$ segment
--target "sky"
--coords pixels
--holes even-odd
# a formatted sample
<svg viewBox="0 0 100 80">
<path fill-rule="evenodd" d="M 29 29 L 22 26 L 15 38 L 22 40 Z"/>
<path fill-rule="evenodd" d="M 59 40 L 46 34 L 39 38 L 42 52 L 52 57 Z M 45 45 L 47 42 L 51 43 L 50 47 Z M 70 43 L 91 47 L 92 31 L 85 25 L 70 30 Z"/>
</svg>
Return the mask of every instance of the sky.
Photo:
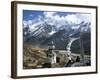
<svg viewBox="0 0 100 80">
<path fill-rule="evenodd" d="M 25 21 L 35 19 L 40 16 L 45 17 L 46 14 L 44 13 L 48 12 L 49 16 L 50 15 L 55 13 L 61 17 L 61 16 L 65 16 L 71 14 L 69 15 L 73 14 L 77 14 L 74 12 L 56 12 L 44 11 L 40 11 L 28 10 L 23 10 L 23 20 L 27 20 Z"/>
<path fill-rule="evenodd" d="M 86 24 L 87 22 L 91 22 L 91 14 L 89 13 L 85 13 L 71 12 L 58 12 L 54 11 L 56 12 L 52 11 L 54 12 L 50 11 L 41 11 L 27 10 L 23 10 L 23 24 L 25 28 L 27 25 L 37 24 L 39 21 L 39 23 L 43 21 L 48 23 L 48 24 L 52 25 L 56 23 L 58 27 L 62 25 L 71 24 L 69 25 L 74 24 L 80 24 L 83 20 Z"/>
</svg>

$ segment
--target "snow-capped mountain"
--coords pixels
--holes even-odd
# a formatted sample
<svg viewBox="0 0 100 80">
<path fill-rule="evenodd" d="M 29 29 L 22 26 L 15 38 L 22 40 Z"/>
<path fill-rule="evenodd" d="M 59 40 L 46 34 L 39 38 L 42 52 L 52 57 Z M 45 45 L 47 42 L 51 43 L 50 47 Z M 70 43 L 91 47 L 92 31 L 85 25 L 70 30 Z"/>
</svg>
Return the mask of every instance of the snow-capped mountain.
<svg viewBox="0 0 100 80">
<path fill-rule="evenodd" d="M 91 38 L 90 35 L 91 34 L 90 29 L 91 24 L 90 22 L 86 22 L 82 21 L 82 22 L 78 24 L 72 23 L 70 24 L 67 22 L 63 24 L 59 22 L 59 25 L 57 21 L 53 21 L 53 24 L 51 24 L 50 20 L 49 22 L 45 20 L 41 21 L 38 21 L 34 23 L 34 22 L 31 24 L 29 24 L 24 27 L 23 28 L 24 42 L 30 43 L 36 45 L 40 44 L 38 45 L 44 47 L 46 46 L 46 48 L 48 44 L 52 41 L 54 42 L 56 47 L 55 49 L 66 49 L 66 45 L 68 44 L 69 38 L 70 37 L 79 37 L 81 32 L 83 35 L 84 46 L 85 45 L 86 45 L 89 44 L 88 46 L 85 46 L 86 52 L 87 54 L 88 52 L 90 47 L 90 42 L 91 42 L 90 39 Z M 72 46 L 71 50 L 72 48 L 72 51 L 76 52 L 80 52 L 79 48 L 79 44 L 78 42 L 80 41 L 76 41 Z"/>
<path fill-rule="evenodd" d="M 37 41 L 42 39 L 43 37 L 44 39 L 47 38 L 45 39 L 49 38 L 56 33 L 62 31 L 60 30 L 65 30 L 65 32 L 62 36 L 66 37 L 65 36 L 67 37 L 70 36 L 74 36 L 76 34 L 80 32 L 86 32 L 90 31 L 90 26 L 91 24 L 87 22 L 86 24 L 83 20 L 81 23 L 77 24 L 72 24 L 74 23 L 70 24 L 68 22 L 64 23 L 66 22 L 62 23 L 64 22 L 59 23 L 61 22 L 58 23 L 57 21 L 43 20 L 45 21 L 40 21 L 26 26 L 26 27 L 23 28 L 24 36 L 24 40 L 27 41 L 32 41 L 32 39 L 35 40 L 33 39 L 37 40 Z"/>
</svg>

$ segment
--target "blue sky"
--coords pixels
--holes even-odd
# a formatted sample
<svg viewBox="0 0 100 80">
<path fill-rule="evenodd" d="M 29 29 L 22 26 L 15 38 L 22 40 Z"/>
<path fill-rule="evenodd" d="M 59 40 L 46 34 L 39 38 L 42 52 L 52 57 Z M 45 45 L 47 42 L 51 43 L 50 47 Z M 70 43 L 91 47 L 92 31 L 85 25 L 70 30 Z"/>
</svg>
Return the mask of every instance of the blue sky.
<svg viewBox="0 0 100 80">
<path fill-rule="evenodd" d="M 23 20 L 27 21 L 30 20 L 38 18 L 38 16 L 40 16 L 44 17 L 44 12 L 51 12 L 49 11 L 40 11 L 28 10 L 23 10 Z M 74 12 L 56 12 L 56 14 L 60 16 L 64 16 L 73 14 L 77 14 Z"/>
<path fill-rule="evenodd" d="M 27 20 L 25 21 L 30 20 L 37 18 L 39 15 L 43 16 L 43 11 L 39 11 L 27 10 L 23 10 L 23 20 Z"/>
<path fill-rule="evenodd" d="M 26 25 L 30 25 L 34 24 L 38 22 L 43 22 L 44 21 L 50 24 L 51 25 L 55 24 L 55 23 L 59 25 L 66 25 L 66 23 L 71 24 L 79 24 L 84 21 L 85 23 L 90 22 L 91 22 L 91 14 L 89 13 L 83 13 L 79 12 L 81 13 L 77 12 L 63 12 L 49 11 L 42 11 L 28 10 L 23 10 L 23 23 L 26 27 Z"/>
</svg>

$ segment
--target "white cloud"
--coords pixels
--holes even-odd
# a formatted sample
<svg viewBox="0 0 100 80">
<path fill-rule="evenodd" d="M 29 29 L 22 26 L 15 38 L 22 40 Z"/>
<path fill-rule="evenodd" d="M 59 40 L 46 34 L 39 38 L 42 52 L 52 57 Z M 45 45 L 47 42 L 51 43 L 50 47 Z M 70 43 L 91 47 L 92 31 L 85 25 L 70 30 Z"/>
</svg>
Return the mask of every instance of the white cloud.
<svg viewBox="0 0 100 80">
<path fill-rule="evenodd" d="M 44 17 L 40 16 L 42 15 L 39 16 L 34 20 L 23 21 L 24 28 L 25 27 L 27 27 L 27 24 L 29 26 L 30 30 L 34 30 L 35 26 L 42 23 L 44 21 L 51 25 L 55 25 L 57 29 L 58 31 L 61 26 L 62 28 L 62 25 L 67 25 L 67 24 L 71 25 L 74 24 L 78 24 L 82 22 L 82 21 L 86 22 L 84 23 L 91 22 L 91 15 L 89 14 L 83 14 L 79 13 L 75 14 L 68 14 L 65 16 L 61 16 L 59 15 L 55 12 L 44 12 L 43 15 L 44 13 Z M 80 27 L 78 26 L 72 26 L 72 29 L 77 29 Z"/>
<path fill-rule="evenodd" d="M 56 28 L 60 28 L 62 25 L 66 25 L 66 21 L 64 16 L 61 16 L 56 13 L 58 12 L 44 12 L 45 19 L 45 23 L 46 22 L 51 25 L 56 25 Z"/>
<path fill-rule="evenodd" d="M 64 18 L 69 22 L 67 23 L 78 23 L 78 19 L 76 15 L 74 14 L 70 15 L 68 15 Z"/>
<path fill-rule="evenodd" d="M 56 12 L 44 12 L 44 16 L 47 18 L 51 18 L 55 15 L 53 14 L 56 14 Z"/>
<path fill-rule="evenodd" d="M 23 28 L 26 28 L 28 24 L 27 21 L 23 21 Z"/>
<path fill-rule="evenodd" d="M 69 24 L 75 23 L 73 24 L 78 24 L 82 22 L 82 21 L 87 22 L 91 22 L 91 17 L 90 16 L 92 15 L 88 14 L 84 14 L 80 13 L 74 14 L 70 14 L 65 16 L 61 16 L 59 15 L 55 12 L 44 12 L 45 20 L 46 21 L 51 24 L 54 24 L 56 21 L 57 24 L 66 25 L 68 21 Z"/>
<path fill-rule="evenodd" d="M 68 15 L 65 17 L 66 19 L 69 23 L 73 23 L 78 24 L 82 22 L 82 21 L 87 22 L 91 22 L 91 17 L 90 16 L 92 15 L 88 14 L 71 14 L 73 15 Z"/>
<path fill-rule="evenodd" d="M 91 22 L 91 14 L 78 14 L 77 17 L 85 22 Z"/>
<path fill-rule="evenodd" d="M 32 20 L 28 20 L 28 24 L 31 25 L 32 25 L 33 21 Z"/>
<path fill-rule="evenodd" d="M 34 17 L 34 15 L 32 14 L 28 15 L 31 17 Z"/>
</svg>

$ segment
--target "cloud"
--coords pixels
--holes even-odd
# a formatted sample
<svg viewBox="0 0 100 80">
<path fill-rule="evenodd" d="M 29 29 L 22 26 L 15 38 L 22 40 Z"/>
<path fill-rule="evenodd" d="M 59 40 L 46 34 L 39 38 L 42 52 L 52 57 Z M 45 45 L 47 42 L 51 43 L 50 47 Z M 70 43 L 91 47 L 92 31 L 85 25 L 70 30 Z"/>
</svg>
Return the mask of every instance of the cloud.
<svg viewBox="0 0 100 80">
<path fill-rule="evenodd" d="M 46 18 L 51 18 L 57 13 L 55 12 L 45 12 L 43 13 Z"/>
<path fill-rule="evenodd" d="M 27 21 L 23 21 L 23 28 L 26 28 L 28 24 Z"/>
<path fill-rule="evenodd" d="M 56 28 L 57 26 L 58 28 L 62 25 L 65 25 L 66 23 L 65 17 L 63 16 L 58 15 L 57 12 L 44 12 L 44 16 L 45 22 L 46 22 L 51 25 L 52 25 L 56 24 Z"/>
<path fill-rule="evenodd" d="M 24 19 L 23 23 L 23 27 L 26 28 L 28 26 L 33 24 L 33 20 L 31 20 L 25 21 Z"/>
<path fill-rule="evenodd" d="M 32 25 L 33 21 L 32 20 L 28 20 L 28 24 L 31 25 Z"/>
<path fill-rule="evenodd" d="M 39 24 L 45 22 L 48 24 L 53 25 L 55 25 L 58 30 L 59 30 L 60 27 L 62 27 L 62 25 L 67 25 L 65 26 L 75 24 L 79 24 L 84 21 L 85 23 L 90 22 L 91 22 L 91 14 L 86 14 L 82 13 L 84 14 L 80 13 L 72 14 L 67 14 L 63 16 L 64 15 L 60 15 L 56 12 L 43 12 L 44 16 L 40 15 L 36 18 L 32 20 L 24 21 L 23 22 L 24 27 L 30 26 L 28 27 L 33 30 L 35 28 L 35 24 L 36 26 L 39 22 Z M 77 29 L 79 27 L 77 26 L 70 26 L 74 29 Z"/>
<path fill-rule="evenodd" d="M 69 23 L 78 23 L 79 22 L 76 14 L 71 14 L 73 15 L 69 15 L 65 16 L 65 20 Z"/>
<path fill-rule="evenodd" d="M 31 17 L 34 17 L 34 15 L 32 14 L 28 15 Z"/>
<path fill-rule="evenodd" d="M 87 22 L 91 22 L 91 17 L 90 16 L 92 15 L 88 14 L 71 14 L 73 15 L 68 15 L 67 14 L 66 19 L 70 24 L 70 22 L 73 23 L 78 24 L 82 22 L 82 21 Z"/>
<path fill-rule="evenodd" d="M 65 16 L 61 15 L 63 16 L 58 15 L 57 12 L 44 12 L 44 15 L 48 22 L 50 22 L 50 20 L 47 19 L 51 19 L 51 21 L 54 20 L 55 20 L 59 23 L 62 23 L 63 21 L 63 24 L 67 22 L 70 24 L 73 23 L 78 24 L 82 22 L 82 21 L 87 22 L 91 22 L 91 17 L 90 16 L 92 15 L 88 14 L 77 13 L 75 14 L 68 14 Z"/>
<path fill-rule="evenodd" d="M 77 17 L 78 18 L 84 21 L 85 22 L 91 22 L 91 14 L 78 14 Z"/>
</svg>

